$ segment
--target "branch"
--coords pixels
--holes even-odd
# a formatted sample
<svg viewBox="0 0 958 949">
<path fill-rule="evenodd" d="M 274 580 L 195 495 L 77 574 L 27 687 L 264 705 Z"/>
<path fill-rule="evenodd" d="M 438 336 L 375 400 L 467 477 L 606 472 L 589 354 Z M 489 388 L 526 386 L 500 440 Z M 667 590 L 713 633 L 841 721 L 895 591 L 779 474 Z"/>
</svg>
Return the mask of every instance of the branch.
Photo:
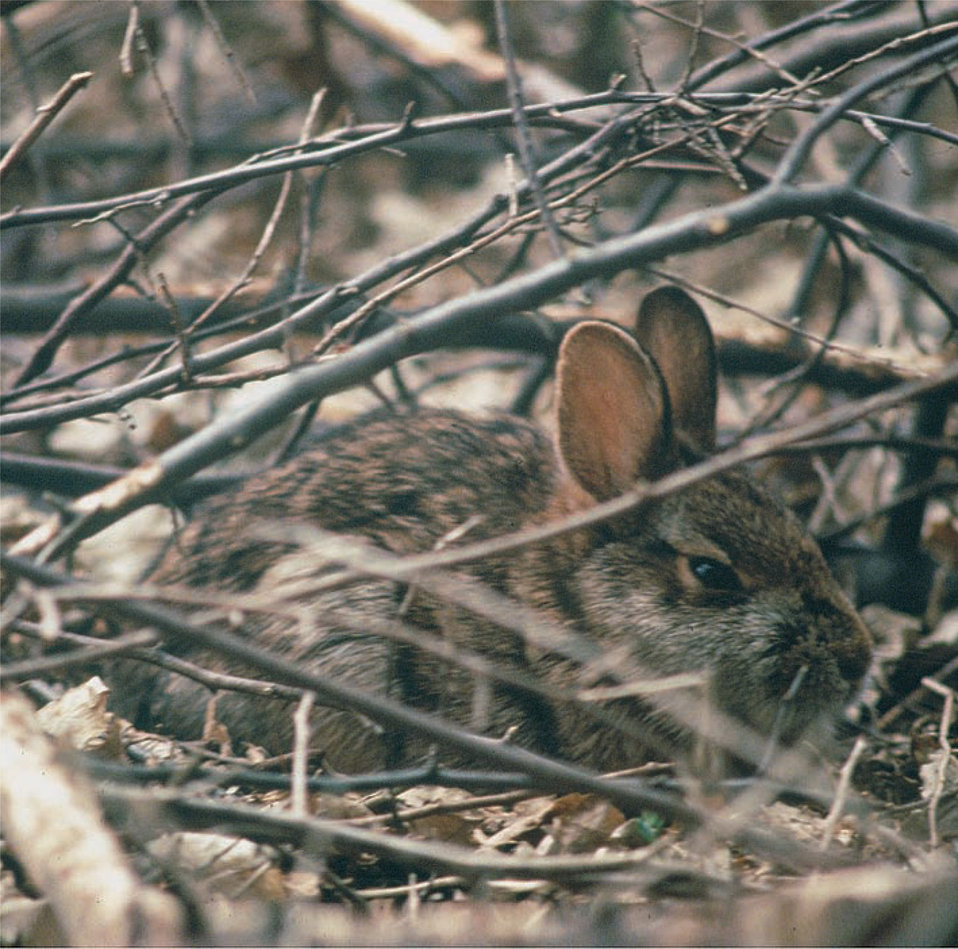
<svg viewBox="0 0 958 949">
<path fill-rule="evenodd" d="M 537 168 L 538 160 L 527 121 L 521 81 L 512 44 L 507 0 L 494 0 L 495 19 L 499 43 L 505 65 L 507 83 L 522 167 L 532 191 L 532 195 L 548 236 L 553 256 L 560 259 L 563 255 L 562 242 L 558 226 L 552 213 L 539 180 Z"/>
<path fill-rule="evenodd" d="M 34 491 L 47 491 L 61 496 L 76 497 L 96 490 L 124 476 L 129 470 L 120 467 L 4 451 L 1 455 L 0 478 L 5 483 L 16 484 Z M 173 487 L 170 497 L 181 508 L 188 509 L 201 500 L 236 487 L 243 476 L 226 474 L 200 474 Z"/>
<path fill-rule="evenodd" d="M 875 17 L 871 23 L 861 23 L 872 11 L 898 5 L 883 0 L 876 2 L 865 0 L 857 4 L 853 2 L 825 9 L 809 15 L 808 22 L 811 27 L 824 27 L 815 42 L 791 45 L 777 60 L 779 66 L 796 75 L 806 76 L 842 66 L 855 57 L 869 54 L 878 47 L 895 41 L 928 25 L 912 5 L 906 5 L 904 10 L 894 10 L 890 15 Z M 754 64 L 746 69 L 741 69 L 717 82 L 712 81 L 723 69 L 714 70 L 711 63 L 701 71 L 705 78 L 699 78 L 700 72 L 694 73 L 692 79 L 698 87 L 709 82 L 714 90 L 759 92 L 778 86 L 781 81 L 763 64 Z M 935 26 L 954 24 L 954 11 L 949 3 L 936 3 L 928 8 L 928 23 Z M 803 20 L 782 27 L 780 36 L 769 34 L 776 42 L 788 37 L 791 27 L 803 26 Z M 759 48 L 768 49 L 773 44 L 764 42 Z M 838 20 L 848 20 L 847 25 L 842 25 Z"/>
<path fill-rule="evenodd" d="M 31 124 L 13 144 L 0 161 L 0 182 L 4 179 L 26 153 L 32 145 L 74 96 L 79 91 L 85 87 L 93 76 L 93 72 L 80 72 L 72 75 L 56 94 L 51 102 L 39 108 L 39 113 Z"/>
<path fill-rule="evenodd" d="M 318 856 L 339 852 L 371 854 L 431 873 L 453 873 L 469 881 L 495 878 L 567 880 L 589 874 L 640 870 L 644 866 L 657 876 L 660 872 L 645 851 L 586 855 L 564 855 L 524 858 L 493 852 L 486 852 L 446 843 L 402 837 L 360 827 L 327 818 L 293 816 L 288 812 L 245 805 L 202 800 L 191 793 L 165 789 L 141 789 L 106 786 L 100 788 L 101 798 L 113 808 L 121 807 L 137 811 L 144 805 L 190 827 L 230 828 L 233 832 L 292 844 Z M 683 873 L 688 873 L 688 866 L 683 864 Z"/>
</svg>

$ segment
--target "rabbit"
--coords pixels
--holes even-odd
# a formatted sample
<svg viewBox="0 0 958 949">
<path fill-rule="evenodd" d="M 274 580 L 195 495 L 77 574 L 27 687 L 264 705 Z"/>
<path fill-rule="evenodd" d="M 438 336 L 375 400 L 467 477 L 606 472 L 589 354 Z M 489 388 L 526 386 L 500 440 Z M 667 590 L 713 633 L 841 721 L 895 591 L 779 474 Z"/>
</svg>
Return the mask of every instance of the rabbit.
<svg viewBox="0 0 958 949">
<path fill-rule="evenodd" d="M 566 333 L 557 360 L 555 437 L 526 420 L 502 414 L 481 417 L 437 408 L 360 418 L 281 466 L 253 477 L 235 494 L 215 500 L 166 556 L 156 580 L 296 602 L 308 612 L 309 622 L 299 623 L 282 612 L 245 612 L 240 631 L 316 672 L 377 692 L 546 754 L 607 771 L 639 764 L 655 751 L 688 755 L 697 744 L 688 695 L 704 696 L 720 722 L 789 743 L 834 717 L 859 687 L 871 659 L 870 634 L 828 571 L 820 551 L 795 517 L 757 479 L 738 469 L 714 476 L 611 519 L 455 569 L 468 590 L 480 581 L 498 604 L 513 603 L 516 618 L 538 620 L 553 638 L 526 635 L 518 626 L 473 612 L 423 589 L 377 578 L 303 595 L 303 581 L 320 580 L 336 568 L 336 558 L 257 531 L 256 523 L 313 525 L 376 549 L 405 554 L 494 537 L 578 513 L 702 458 L 715 446 L 716 366 L 713 337 L 703 311 L 683 290 L 666 285 L 645 296 L 631 334 L 611 322 L 583 321 Z M 189 679 L 127 661 L 113 683 L 122 709 L 140 725 L 161 726 L 181 738 L 200 738 L 210 692 Z M 417 761 L 430 751 L 423 740 L 389 733 L 348 709 L 316 707 L 311 742 L 333 769 L 350 773 Z M 291 706 L 274 700 L 226 691 L 218 696 L 216 716 L 232 737 L 281 753 L 292 748 Z M 614 692 L 634 680 L 700 672 L 702 686 L 652 697 Z M 492 681 L 416 645 L 416 637 L 477 656 L 506 671 L 506 681 Z M 408 636 L 398 644 L 380 635 L 387 624 L 402 625 Z M 222 671 L 243 672 L 214 656 L 192 657 Z M 606 701 L 582 702 L 583 689 L 606 687 Z M 456 754 L 441 751 L 443 763 L 460 763 Z"/>
</svg>

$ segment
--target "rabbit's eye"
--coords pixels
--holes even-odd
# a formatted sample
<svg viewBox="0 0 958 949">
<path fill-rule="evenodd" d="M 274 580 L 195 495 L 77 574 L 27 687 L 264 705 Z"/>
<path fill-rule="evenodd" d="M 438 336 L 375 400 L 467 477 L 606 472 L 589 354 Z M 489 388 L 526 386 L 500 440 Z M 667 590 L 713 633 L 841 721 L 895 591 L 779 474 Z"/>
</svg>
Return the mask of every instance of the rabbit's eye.
<svg viewBox="0 0 958 949">
<path fill-rule="evenodd" d="M 711 590 L 727 592 L 740 592 L 743 588 L 738 576 L 730 566 L 713 559 L 705 557 L 690 557 L 688 561 L 690 570 L 697 580 L 705 587 Z"/>
</svg>

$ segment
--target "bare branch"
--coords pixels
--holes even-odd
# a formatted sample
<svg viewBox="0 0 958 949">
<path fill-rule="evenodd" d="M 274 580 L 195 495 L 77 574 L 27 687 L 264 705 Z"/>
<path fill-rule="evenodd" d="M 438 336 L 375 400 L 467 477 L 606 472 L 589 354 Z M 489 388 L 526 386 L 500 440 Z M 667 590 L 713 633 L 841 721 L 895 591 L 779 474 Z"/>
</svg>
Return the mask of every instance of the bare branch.
<svg viewBox="0 0 958 949">
<path fill-rule="evenodd" d="M 80 72 L 71 76 L 47 105 L 40 107 L 38 116 L 6 152 L 0 160 L 0 182 L 13 169 L 43 132 L 66 106 L 76 93 L 85 87 L 93 76 L 93 72 Z"/>
</svg>

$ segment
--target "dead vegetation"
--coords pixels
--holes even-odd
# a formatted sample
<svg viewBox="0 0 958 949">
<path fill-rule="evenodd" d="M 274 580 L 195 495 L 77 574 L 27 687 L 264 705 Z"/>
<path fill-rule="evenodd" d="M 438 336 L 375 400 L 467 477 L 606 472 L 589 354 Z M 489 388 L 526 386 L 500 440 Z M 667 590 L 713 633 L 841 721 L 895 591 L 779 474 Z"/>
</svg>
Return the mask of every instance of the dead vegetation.
<svg viewBox="0 0 958 949">
<path fill-rule="evenodd" d="M 958 297 L 958 4 L 887 3 L 389 2 L 105 2 L 2 5 L 3 474 L 2 941 L 6 944 L 954 944 L 958 937 L 958 763 L 953 752 L 958 649 L 955 301 Z M 662 762 L 607 778 L 502 745 L 483 772 L 445 768 L 442 751 L 476 739 L 411 710 L 402 723 L 436 739 L 436 757 L 418 769 L 352 776 L 330 773 L 307 737 L 278 760 L 233 743 L 216 718 L 216 693 L 229 688 L 268 691 L 304 710 L 322 685 L 271 656 L 249 654 L 253 679 L 212 678 L 206 741 L 191 744 L 140 733 L 111 714 L 99 665 L 119 652 L 203 676 L 164 648 L 190 636 L 227 651 L 238 644 L 215 620 L 289 604 L 151 588 L 140 579 L 183 511 L 342 421 L 387 402 L 508 408 L 549 420 L 551 363 L 564 330 L 586 316 L 628 323 L 643 291 L 667 280 L 688 288 L 709 312 L 724 373 L 721 450 L 691 476 L 746 462 L 759 465 L 810 526 L 860 605 L 877 643 L 872 676 L 827 756 L 779 749 L 760 777 L 719 782 Z M 405 567 L 341 555 L 355 577 Z M 455 569 L 456 546 L 424 567 Z"/>
</svg>

